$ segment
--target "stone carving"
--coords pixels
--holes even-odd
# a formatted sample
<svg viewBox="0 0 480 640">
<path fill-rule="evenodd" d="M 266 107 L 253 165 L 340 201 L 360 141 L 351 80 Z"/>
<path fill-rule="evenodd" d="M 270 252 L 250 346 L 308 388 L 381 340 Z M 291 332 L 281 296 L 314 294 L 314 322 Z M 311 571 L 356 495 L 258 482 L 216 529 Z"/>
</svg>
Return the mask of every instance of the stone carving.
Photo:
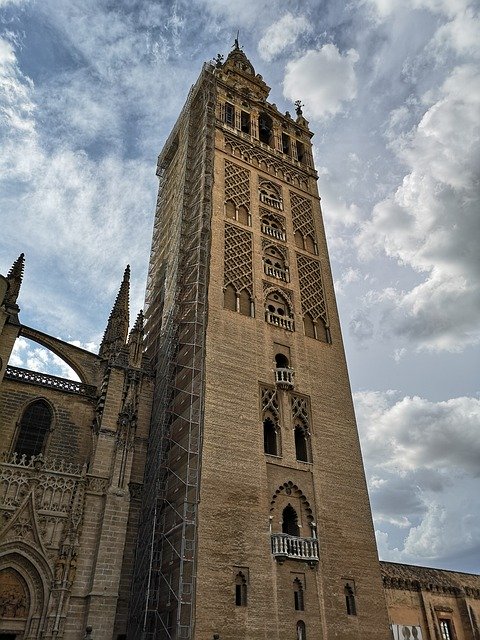
<svg viewBox="0 0 480 640">
<path fill-rule="evenodd" d="M 21 577 L 15 570 L 9 568 L 0 571 L 0 618 L 23 618 L 27 616 L 29 604 L 28 590 Z"/>
<path fill-rule="evenodd" d="M 280 408 L 278 400 L 277 393 L 276 389 L 268 387 L 261 387 L 261 397 L 262 413 L 270 412 L 278 421 L 280 417 Z"/>
<path fill-rule="evenodd" d="M 305 238 L 310 237 L 314 244 L 316 241 L 316 237 L 311 200 L 303 197 L 293 192 L 290 192 L 291 210 L 294 233 L 298 232 Z"/>
</svg>

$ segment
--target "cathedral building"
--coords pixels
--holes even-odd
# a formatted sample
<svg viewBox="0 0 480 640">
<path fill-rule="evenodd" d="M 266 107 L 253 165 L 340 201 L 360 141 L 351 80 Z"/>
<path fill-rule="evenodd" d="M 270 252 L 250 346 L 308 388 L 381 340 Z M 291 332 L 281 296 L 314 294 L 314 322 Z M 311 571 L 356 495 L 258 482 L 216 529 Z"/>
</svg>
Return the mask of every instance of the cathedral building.
<svg viewBox="0 0 480 640">
<path fill-rule="evenodd" d="M 21 323 L 17 304 L 24 268 L 23 254 L 0 281 L 0 484 L 0 640 L 46 639 L 143 640 L 308 640 L 383 640 L 417 638 L 424 640 L 480 640 L 480 580 L 478 576 L 379 562 L 377 554 L 311 150 L 312 133 L 298 101 L 294 118 L 268 102 L 269 88 L 236 43 L 229 56 L 205 65 L 158 159 L 159 190 L 147 285 L 145 319 L 141 311 L 129 332 L 129 271 L 127 267 L 97 356 Z M 15 341 L 21 335 L 58 354 L 78 374 L 79 383 L 7 365 Z"/>
</svg>

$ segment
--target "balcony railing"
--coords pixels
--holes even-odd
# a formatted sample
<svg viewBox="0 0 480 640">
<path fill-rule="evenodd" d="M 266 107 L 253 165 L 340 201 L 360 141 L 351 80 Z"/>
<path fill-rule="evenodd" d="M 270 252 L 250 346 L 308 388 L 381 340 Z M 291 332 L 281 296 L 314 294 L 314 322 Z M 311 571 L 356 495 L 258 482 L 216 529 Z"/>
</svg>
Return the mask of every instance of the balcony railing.
<svg viewBox="0 0 480 640">
<path fill-rule="evenodd" d="M 271 207 L 279 210 L 283 210 L 283 201 L 273 197 L 271 197 L 264 193 L 260 193 L 260 201 L 265 204 Z"/>
<path fill-rule="evenodd" d="M 292 318 L 289 318 L 267 310 L 266 313 L 266 321 L 271 324 L 289 331 L 294 331 L 294 322 Z"/>
<path fill-rule="evenodd" d="M 288 278 L 287 271 L 273 266 L 265 263 L 264 266 L 264 271 L 266 275 L 279 279 L 285 282 L 288 282 Z"/>
<path fill-rule="evenodd" d="M 275 227 L 273 227 L 264 223 L 262 223 L 261 227 L 262 233 L 263 233 L 278 240 L 285 241 L 286 237 L 284 231 Z"/>
<path fill-rule="evenodd" d="M 279 388 L 286 389 L 290 389 L 294 387 L 294 370 L 290 368 L 283 368 L 277 367 L 275 370 L 275 380 L 276 384 Z"/>
<path fill-rule="evenodd" d="M 53 388 L 64 392 L 85 395 L 92 397 L 96 395 L 96 387 L 76 381 L 58 377 L 47 374 L 10 366 L 7 366 L 5 373 L 5 379 L 21 381 L 30 384 Z"/>
<path fill-rule="evenodd" d="M 316 538 L 303 538 L 281 533 L 275 533 L 271 535 L 272 554 L 279 560 L 288 558 L 310 562 L 318 562 L 319 558 L 318 541 Z"/>
</svg>

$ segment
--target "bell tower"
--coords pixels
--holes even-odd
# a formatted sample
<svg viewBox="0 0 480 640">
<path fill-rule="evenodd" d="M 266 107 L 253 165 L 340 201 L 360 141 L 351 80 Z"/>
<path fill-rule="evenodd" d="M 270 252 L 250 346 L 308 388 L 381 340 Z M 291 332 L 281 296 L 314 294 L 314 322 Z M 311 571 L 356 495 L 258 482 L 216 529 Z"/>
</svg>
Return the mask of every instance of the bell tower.
<svg viewBox="0 0 480 640">
<path fill-rule="evenodd" d="M 369 505 L 334 292 L 311 151 L 311 132 L 298 101 L 294 118 L 268 102 L 269 88 L 236 43 L 226 60 L 205 65 L 158 159 L 160 183 L 147 287 L 146 346 L 157 373 L 128 638 L 212 640 L 312 638 L 351 640 L 387 640 L 390 636 Z"/>
</svg>

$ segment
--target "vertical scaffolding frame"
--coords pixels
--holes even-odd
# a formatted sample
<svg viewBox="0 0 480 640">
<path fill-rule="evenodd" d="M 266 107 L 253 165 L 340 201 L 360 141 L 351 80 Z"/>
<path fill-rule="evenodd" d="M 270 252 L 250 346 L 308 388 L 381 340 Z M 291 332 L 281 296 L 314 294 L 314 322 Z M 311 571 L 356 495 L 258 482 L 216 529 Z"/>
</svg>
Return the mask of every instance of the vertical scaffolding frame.
<svg viewBox="0 0 480 640">
<path fill-rule="evenodd" d="M 146 315 L 146 347 L 156 374 L 155 391 L 144 484 L 143 508 L 136 555 L 128 638 L 138 640 L 188 640 L 194 636 L 196 558 L 197 529 L 204 405 L 205 341 L 207 314 L 207 295 L 210 245 L 215 123 L 215 83 L 212 65 L 205 65 L 199 79 L 190 92 L 184 108 L 159 158 L 158 173 L 160 180 L 147 286 Z"/>
</svg>

